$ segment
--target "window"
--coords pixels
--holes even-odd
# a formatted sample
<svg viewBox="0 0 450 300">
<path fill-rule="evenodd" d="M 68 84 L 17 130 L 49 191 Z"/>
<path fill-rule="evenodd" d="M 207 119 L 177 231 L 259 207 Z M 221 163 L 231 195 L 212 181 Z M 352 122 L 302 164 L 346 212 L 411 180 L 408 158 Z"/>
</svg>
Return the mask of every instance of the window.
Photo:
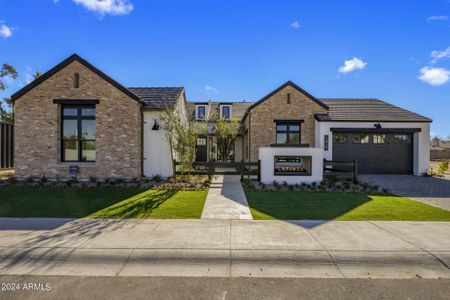
<svg viewBox="0 0 450 300">
<path fill-rule="evenodd" d="M 94 106 L 62 106 L 62 147 L 62 156 L 61 160 L 64 162 L 94 162 L 96 158 L 96 131 L 95 108 Z"/>
<path fill-rule="evenodd" d="M 389 136 L 388 136 L 385 134 L 374 134 L 373 137 L 373 143 L 376 144 L 389 144 Z"/>
<path fill-rule="evenodd" d="M 197 106 L 196 109 L 196 119 L 199 120 L 204 120 L 206 117 L 206 106 Z"/>
<path fill-rule="evenodd" d="M 74 83 L 74 88 L 79 88 L 79 73 L 74 73 L 74 80 L 73 85 Z"/>
<path fill-rule="evenodd" d="M 369 142 L 369 135 L 367 134 L 357 134 L 353 136 L 353 143 L 356 144 L 368 144 Z"/>
<path fill-rule="evenodd" d="M 339 133 L 334 133 L 333 136 L 334 143 L 339 144 L 346 144 L 348 142 L 348 138 L 347 134 Z"/>
<path fill-rule="evenodd" d="M 287 104 L 291 104 L 291 95 L 289 92 L 287 95 Z"/>
<path fill-rule="evenodd" d="M 394 143 L 397 144 L 410 144 L 411 142 L 411 136 L 406 134 L 395 134 L 394 137 Z"/>
<path fill-rule="evenodd" d="M 279 144 L 300 144 L 300 123 L 298 122 L 277 122 L 276 125 L 276 143 Z"/>
<path fill-rule="evenodd" d="M 328 135 L 324 135 L 324 150 L 327 151 L 328 151 L 329 147 L 329 137 Z"/>
<path fill-rule="evenodd" d="M 206 146 L 207 142 L 206 138 L 204 137 L 198 137 L 197 140 L 197 146 Z"/>
<path fill-rule="evenodd" d="M 221 106 L 221 117 L 226 119 L 230 119 L 231 114 L 230 113 L 230 106 Z"/>
</svg>

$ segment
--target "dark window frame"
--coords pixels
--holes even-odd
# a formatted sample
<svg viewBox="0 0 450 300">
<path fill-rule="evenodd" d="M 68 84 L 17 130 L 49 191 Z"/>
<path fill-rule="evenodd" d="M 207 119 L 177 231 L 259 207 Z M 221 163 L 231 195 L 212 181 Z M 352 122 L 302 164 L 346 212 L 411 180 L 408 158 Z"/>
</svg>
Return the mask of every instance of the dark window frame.
<svg viewBox="0 0 450 300">
<path fill-rule="evenodd" d="M 231 106 L 227 105 L 225 105 L 221 107 L 221 117 L 225 119 L 231 119 Z M 226 110 L 227 108 L 228 116 L 225 116 L 224 114 L 225 108 Z"/>
<path fill-rule="evenodd" d="M 274 123 L 276 127 L 275 144 L 280 145 L 286 145 L 301 144 L 301 125 L 302 121 L 286 121 L 278 120 Z M 278 134 L 286 134 L 286 143 L 278 143 Z M 298 134 L 298 142 L 294 143 L 291 143 L 290 140 L 291 134 Z M 278 126 L 286 126 L 286 130 L 280 130 L 279 131 Z M 298 131 L 296 130 L 291 130 L 290 126 L 298 126 Z"/>
<path fill-rule="evenodd" d="M 61 105 L 61 162 L 95 162 L 96 160 L 82 160 L 83 146 L 83 142 L 94 142 L 95 146 L 95 152 L 96 150 L 96 139 L 82 139 L 82 120 L 97 120 L 95 115 L 92 116 L 82 115 L 82 109 L 96 109 L 95 105 L 73 105 L 69 104 L 67 105 Z M 72 141 L 76 141 L 77 145 L 78 155 L 78 160 L 66 160 L 65 155 L 65 149 L 64 142 L 72 140 L 64 140 L 64 120 L 77 120 L 77 139 Z M 77 109 L 77 115 L 64 115 L 64 109 L 68 108 Z"/>
<path fill-rule="evenodd" d="M 205 120 L 206 118 L 206 106 L 204 105 L 199 105 L 198 107 L 197 105 L 196 114 L 196 119 L 201 120 Z M 199 117 L 200 113 L 200 109 L 204 110 L 203 111 L 203 117 L 201 118 Z"/>
</svg>

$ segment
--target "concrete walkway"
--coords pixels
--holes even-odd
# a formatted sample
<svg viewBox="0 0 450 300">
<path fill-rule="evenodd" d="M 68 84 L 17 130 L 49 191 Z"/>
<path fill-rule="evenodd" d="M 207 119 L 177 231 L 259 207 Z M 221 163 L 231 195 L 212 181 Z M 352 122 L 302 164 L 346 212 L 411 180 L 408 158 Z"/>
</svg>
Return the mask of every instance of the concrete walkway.
<svg viewBox="0 0 450 300">
<path fill-rule="evenodd" d="M 450 177 L 444 177 L 439 178 L 435 177 L 426 177 L 407 175 L 359 175 L 358 179 L 390 190 L 392 192 L 397 195 L 404 196 L 417 201 L 427 204 L 445 209 L 450 211 Z"/>
<path fill-rule="evenodd" d="M 215 175 L 212 180 L 211 184 L 201 218 L 204 219 L 242 219 L 251 220 L 252 216 L 248 204 L 243 188 L 241 184 L 239 175 Z"/>
<path fill-rule="evenodd" d="M 309 277 L 332 278 L 450 278 L 450 222 L 397 222 L 289 221 L 223 220 L 150 220 L 66 219 L 22 219 L 0 218 L 0 275 L 82 275 L 105 276 L 185 276 L 218 277 Z"/>
</svg>

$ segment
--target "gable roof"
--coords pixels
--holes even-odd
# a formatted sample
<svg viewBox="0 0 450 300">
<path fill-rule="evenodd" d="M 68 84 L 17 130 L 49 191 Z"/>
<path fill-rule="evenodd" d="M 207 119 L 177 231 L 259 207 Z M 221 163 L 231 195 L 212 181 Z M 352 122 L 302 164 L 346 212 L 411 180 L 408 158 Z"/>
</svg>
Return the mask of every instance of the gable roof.
<svg viewBox="0 0 450 300">
<path fill-rule="evenodd" d="M 318 121 L 361 121 L 380 122 L 384 121 L 397 122 L 432 122 L 432 120 L 428 118 L 378 99 L 372 98 L 364 99 L 356 98 L 322 98 L 321 101 L 326 104 L 329 108 L 328 114 L 319 114 L 315 116 Z"/>
<path fill-rule="evenodd" d="M 243 117 L 244 120 L 247 115 L 252 109 L 268 99 L 283 89 L 288 86 L 291 86 L 298 91 L 308 97 L 319 105 L 328 110 L 328 106 L 312 95 L 308 92 L 301 88 L 297 85 L 291 81 L 290 80 L 285 83 L 261 99 L 254 103 L 248 108 Z"/>
<path fill-rule="evenodd" d="M 76 54 L 73 54 L 67 58 L 60 63 L 55 66 L 15 93 L 11 96 L 11 100 L 15 101 L 23 95 L 47 79 L 68 65 L 74 61 L 78 61 L 79 62 L 102 78 L 127 95 L 131 97 L 131 98 L 144 104 L 144 102 L 136 95 L 116 81 L 94 66 Z"/>
<path fill-rule="evenodd" d="M 145 102 L 144 109 L 153 109 L 160 110 L 173 107 L 180 96 L 184 91 L 184 87 L 131 87 L 127 89 L 136 95 Z"/>
</svg>

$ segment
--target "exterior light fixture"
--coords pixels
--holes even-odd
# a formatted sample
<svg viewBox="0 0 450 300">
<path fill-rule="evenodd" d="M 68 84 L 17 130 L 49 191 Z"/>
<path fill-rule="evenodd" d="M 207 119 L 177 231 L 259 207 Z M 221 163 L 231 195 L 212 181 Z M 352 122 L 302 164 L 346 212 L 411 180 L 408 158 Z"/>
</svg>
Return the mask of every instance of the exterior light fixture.
<svg viewBox="0 0 450 300">
<path fill-rule="evenodd" d="M 158 123 L 156 119 L 154 121 L 154 126 L 153 124 L 152 130 L 159 130 L 160 126 Z"/>
<path fill-rule="evenodd" d="M 382 127 L 379 121 L 378 123 L 374 124 L 374 127 L 377 129 L 381 129 Z"/>
</svg>

